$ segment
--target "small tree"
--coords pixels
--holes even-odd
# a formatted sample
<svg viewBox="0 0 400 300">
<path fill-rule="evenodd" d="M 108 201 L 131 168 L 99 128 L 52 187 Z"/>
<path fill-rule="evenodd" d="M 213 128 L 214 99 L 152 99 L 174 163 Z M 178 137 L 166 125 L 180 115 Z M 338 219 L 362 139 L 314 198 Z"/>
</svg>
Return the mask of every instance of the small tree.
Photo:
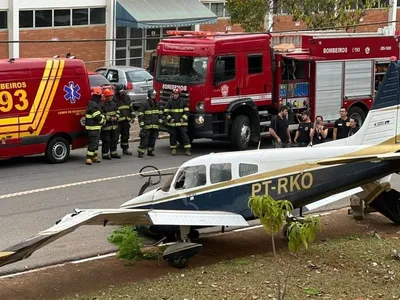
<svg viewBox="0 0 400 300">
<path fill-rule="evenodd" d="M 275 242 L 275 236 L 283 226 L 288 216 L 293 209 L 293 206 L 291 202 L 287 200 L 274 200 L 270 195 L 263 196 L 253 196 L 249 198 L 248 205 L 255 216 L 260 219 L 264 229 L 271 237 L 274 258 L 277 259 L 277 256 Z M 320 221 L 318 217 L 308 217 L 303 222 L 295 221 L 291 222 L 286 232 L 289 239 L 289 251 L 298 252 L 303 247 L 307 250 L 310 243 L 314 242 L 317 230 L 320 229 Z M 283 287 L 283 292 L 279 274 L 278 277 L 278 300 L 282 300 L 285 298 L 287 287 L 287 280 L 290 274 L 286 274 L 286 278 Z"/>
<path fill-rule="evenodd" d="M 264 31 L 264 19 L 267 13 L 268 13 L 269 7 L 266 0 L 226 0 L 226 8 L 229 12 L 231 17 L 231 24 L 240 24 L 243 29 L 247 32 L 260 32 Z"/>
</svg>

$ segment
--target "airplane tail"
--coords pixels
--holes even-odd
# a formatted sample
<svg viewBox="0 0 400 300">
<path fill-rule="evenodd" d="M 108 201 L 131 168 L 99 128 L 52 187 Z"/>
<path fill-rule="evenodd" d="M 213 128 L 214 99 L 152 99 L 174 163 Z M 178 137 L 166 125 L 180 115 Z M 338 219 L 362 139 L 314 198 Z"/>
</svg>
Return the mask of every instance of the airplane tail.
<svg viewBox="0 0 400 300">
<path fill-rule="evenodd" d="M 364 122 L 357 132 L 353 135 L 347 138 L 338 140 L 328 143 L 329 146 L 334 146 L 369 145 L 375 145 L 382 144 L 393 145 L 400 142 L 400 119 L 399 100 L 400 82 L 399 77 L 400 61 L 395 60 L 395 58 L 391 58 L 390 64 L 382 82 L 377 92 L 372 106 L 368 113 Z"/>
</svg>

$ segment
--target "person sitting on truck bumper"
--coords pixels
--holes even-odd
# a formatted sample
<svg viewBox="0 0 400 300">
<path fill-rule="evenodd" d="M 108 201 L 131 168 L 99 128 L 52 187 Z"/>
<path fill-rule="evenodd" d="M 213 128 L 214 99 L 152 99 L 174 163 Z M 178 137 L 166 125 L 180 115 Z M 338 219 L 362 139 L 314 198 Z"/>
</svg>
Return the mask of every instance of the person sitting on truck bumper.
<svg viewBox="0 0 400 300">
<path fill-rule="evenodd" d="M 86 164 L 90 165 L 94 162 L 99 163 L 100 161 L 97 152 L 99 144 L 100 134 L 101 128 L 103 124 L 105 124 L 106 119 L 102 112 L 100 104 L 102 92 L 100 88 L 94 88 L 92 92 L 92 97 L 88 104 L 85 117 L 85 129 L 87 130 L 88 138 L 88 145 L 86 157 Z"/>
<path fill-rule="evenodd" d="M 191 145 L 190 140 L 187 133 L 188 120 L 189 116 L 189 109 L 186 101 L 179 96 L 181 92 L 177 89 L 174 89 L 172 97 L 168 101 L 164 109 L 166 124 L 168 131 L 170 135 L 170 146 L 172 155 L 176 155 L 176 151 L 178 136 L 180 136 L 182 140 L 185 150 L 186 155 L 191 156 Z"/>
</svg>

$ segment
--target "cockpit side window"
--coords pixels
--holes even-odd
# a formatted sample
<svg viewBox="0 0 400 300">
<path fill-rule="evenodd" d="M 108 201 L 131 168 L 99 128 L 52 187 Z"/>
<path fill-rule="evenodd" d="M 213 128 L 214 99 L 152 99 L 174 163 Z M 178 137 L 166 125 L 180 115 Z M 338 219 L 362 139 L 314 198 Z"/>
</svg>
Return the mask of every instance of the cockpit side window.
<svg viewBox="0 0 400 300">
<path fill-rule="evenodd" d="M 182 168 L 178 173 L 175 185 L 175 189 L 187 189 L 201 186 L 205 185 L 207 181 L 206 176 L 206 166 L 204 165 L 200 165 L 198 166 L 193 166 Z"/>
<path fill-rule="evenodd" d="M 258 171 L 258 165 L 254 164 L 240 163 L 239 166 L 239 176 L 242 177 L 247 176 L 251 174 L 257 173 Z"/>
<path fill-rule="evenodd" d="M 210 167 L 210 182 L 213 184 L 228 181 L 232 179 L 231 163 L 224 163 L 220 164 L 211 164 Z"/>
</svg>

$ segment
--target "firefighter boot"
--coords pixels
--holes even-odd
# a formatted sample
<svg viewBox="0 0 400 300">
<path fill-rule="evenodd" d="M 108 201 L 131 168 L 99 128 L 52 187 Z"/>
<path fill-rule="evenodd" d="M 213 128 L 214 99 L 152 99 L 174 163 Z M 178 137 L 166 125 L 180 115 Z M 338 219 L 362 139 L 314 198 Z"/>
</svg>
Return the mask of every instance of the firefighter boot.
<svg viewBox="0 0 400 300">
<path fill-rule="evenodd" d="M 88 165 L 92 165 L 92 160 L 90 158 L 86 158 L 85 164 L 86 163 Z"/>
<path fill-rule="evenodd" d="M 153 157 L 155 156 L 155 153 L 154 155 L 153 150 L 148 151 L 150 150 L 148 150 L 147 155 Z"/>
<path fill-rule="evenodd" d="M 176 149 L 172 149 L 171 153 L 174 157 L 176 154 Z"/>
<path fill-rule="evenodd" d="M 128 155 L 132 155 L 132 152 L 128 149 L 123 149 L 123 154 Z"/>
<path fill-rule="evenodd" d="M 95 156 L 90 160 L 93 160 L 91 161 L 95 163 L 99 163 L 102 161 L 96 156 Z"/>
<path fill-rule="evenodd" d="M 189 149 L 188 148 L 185 152 L 185 153 L 187 156 L 191 156 L 191 150 Z"/>
<path fill-rule="evenodd" d="M 143 158 L 144 157 L 143 153 L 138 151 L 138 156 L 139 158 Z"/>
<path fill-rule="evenodd" d="M 111 158 L 115 158 L 119 159 L 122 157 L 117 153 L 119 152 L 112 152 L 111 154 Z"/>
<path fill-rule="evenodd" d="M 104 154 L 102 157 L 102 158 L 107 160 L 111 160 L 111 157 L 109 153 L 108 154 Z"/>
</svg>

